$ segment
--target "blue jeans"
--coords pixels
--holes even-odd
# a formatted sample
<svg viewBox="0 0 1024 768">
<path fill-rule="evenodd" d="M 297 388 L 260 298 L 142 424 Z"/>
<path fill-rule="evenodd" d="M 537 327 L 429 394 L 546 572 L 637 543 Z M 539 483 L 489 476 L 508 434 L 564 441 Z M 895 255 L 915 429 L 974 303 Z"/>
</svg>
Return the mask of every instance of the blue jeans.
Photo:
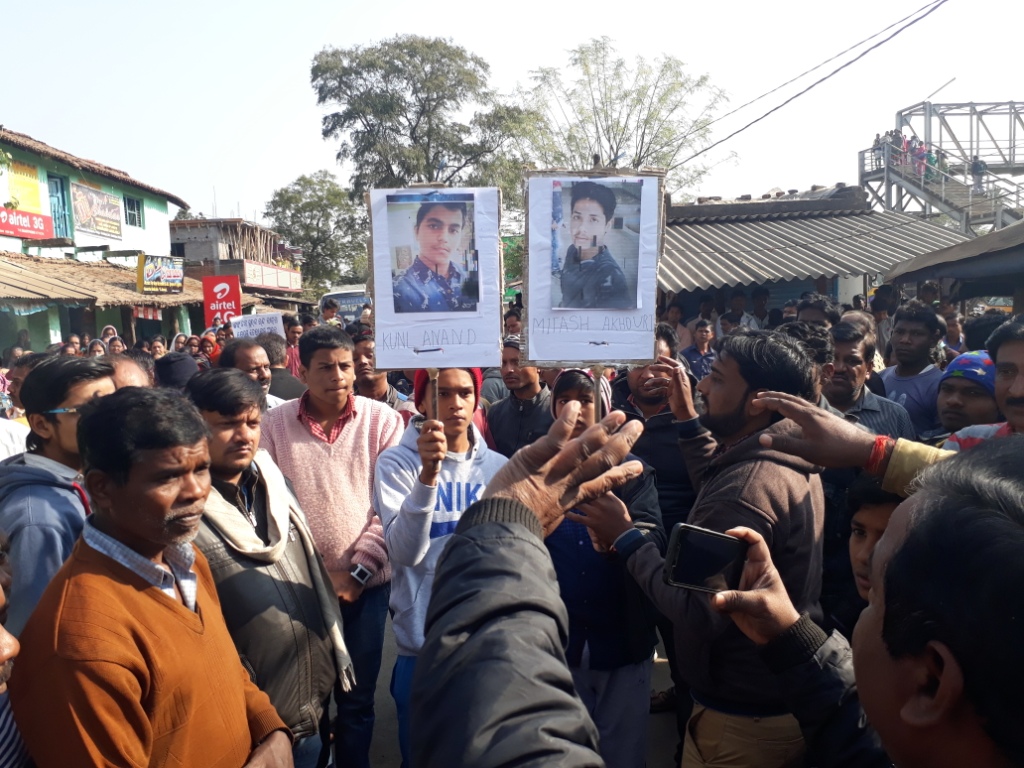
<svg viewBox="0 0 1024 768">
<path fill-rule="evenodd" d="M 411 656 L 397 655 L 390 686 L 390 691 L 396 705 L 399 734 L 399 743 L 402 760 L 402 768 L 411 768 L 410 726 L 411 718 L 411 690 L 417 657 Z"/>
<path fill-rule="evenodd" d="M 340 605 L 344 626 L 344 638 L 352 663 L 357 683 L 353 690 L 342 694 L 338 703 L 338 712 L 335 727 L 335 765 L 339 768 L 370 768 L 369 756 L 375 719 L 374 698 L 380 668 L 391 587 L 390 583 L 364 591 L 356 603 Z"/>
<path fill-rule="evenodd" d="M 316 768 L 323 743 L 319 734 L 314 734 L 298 738 L 293 745 L 293 758 L 294 768 Z M 328 766 L 333 765 L 328 759 Z"/>
</svg>

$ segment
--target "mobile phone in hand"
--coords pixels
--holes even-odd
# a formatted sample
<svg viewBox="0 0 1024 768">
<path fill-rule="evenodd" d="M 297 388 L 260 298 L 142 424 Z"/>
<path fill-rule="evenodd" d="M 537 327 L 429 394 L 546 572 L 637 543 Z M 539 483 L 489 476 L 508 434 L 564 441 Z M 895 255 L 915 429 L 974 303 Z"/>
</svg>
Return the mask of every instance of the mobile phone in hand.
<svg viewBox="0 0 1024 768">
<path fill-rule="evenodd" d="M 733 536 L 679 522 L 672 530 L 663 576 L 665 583 L 673 586 L 712 593 L 728 590 L 738 589 L 747 553 L 747 543 Z"/>
</svg>

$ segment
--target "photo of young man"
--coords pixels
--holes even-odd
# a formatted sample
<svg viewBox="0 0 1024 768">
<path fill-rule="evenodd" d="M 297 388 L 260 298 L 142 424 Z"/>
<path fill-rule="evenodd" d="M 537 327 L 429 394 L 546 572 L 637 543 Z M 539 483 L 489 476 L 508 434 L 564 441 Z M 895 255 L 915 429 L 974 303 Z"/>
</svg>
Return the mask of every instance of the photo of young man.
<svg viewBox="0 0 1024 768">
<path fill-rule="evenodd" d="M 470 203 L 441 196 L 420 203 L 416 208 L 411 240 L 408 235 L 409 203 L 398 196 L 387 199 L 391 241 L 394 307 L 396 313 L 420 313 L 476 311 L 479 292 L 476 274 L 475 254 L 472 249 L 472 196 L 460 196 L 469 198 Z"/>
<path fill-rule="evenodd" d="M 638 263 L 639 191 L 629 189 L 641 185 L 634 183 L 600 183 L 592 181 L 580 181 L 569 185 L 568 216 L 561 233 L 569 242 L 557 284 L 552 286 L 552 307 L 583 309 L 633 309 L 637 307 L 636 290 Z"/>
</svg>

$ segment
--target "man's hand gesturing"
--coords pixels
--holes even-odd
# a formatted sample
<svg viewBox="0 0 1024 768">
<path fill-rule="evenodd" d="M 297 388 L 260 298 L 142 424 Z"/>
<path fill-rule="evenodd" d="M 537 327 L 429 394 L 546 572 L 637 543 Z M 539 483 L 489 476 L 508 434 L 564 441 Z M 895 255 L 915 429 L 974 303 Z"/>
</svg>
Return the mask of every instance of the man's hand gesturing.
<svg viewBox="0 0 1024 768">
<path fill-rule="evenodd" d="M 519 450 L 489 483 L 482 497 L 489 498 L 502 497 L 515 499 L 529 507 L 540 520 L 546 537 L 561 523 L 565 511 L 603 495 L 642 473 L 642 463 L 635 461 L 621 463 L 643 430 L 643 424 L 637 420 L 625 423 L 625 414 L 613 411 L 600 422 L 590 427 L 578 438 L 570 440 L 580 408 L 579 402 L 568 402 L 545 437 Z"/>
</svg>

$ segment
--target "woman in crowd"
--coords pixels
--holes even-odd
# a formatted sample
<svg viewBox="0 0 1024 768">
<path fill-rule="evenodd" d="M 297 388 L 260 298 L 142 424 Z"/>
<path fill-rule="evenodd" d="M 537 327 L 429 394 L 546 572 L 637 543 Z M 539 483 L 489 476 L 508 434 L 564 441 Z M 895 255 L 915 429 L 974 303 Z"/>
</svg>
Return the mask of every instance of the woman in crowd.
<svg viewBox="0 0 1024 768">
<path fill-rule="evenodd" d="M 127 345 L 120 336 L 114 335 L 106 339 L 108 352 L 111 354 L 122 354 L 128 350 Z"/>
<path fill-rule="evenodd" d="M 108 353 L 108 345 L 101 339 L 94 339 L 88 343 L 86 357 L 99 357 Z"/>
<path fill-rule="evenodd" d="M 154 359 L 158 359 L 167 354 L 167 342 L 165 337 L 161 335 L 155 335 L 150 339 L 149 346 L 149 352 L 153 355 Z"/>
<path fill-rule="evenodd" d="M 200 336 L 192 335 L 187 337 L 184 347 L 184 351 L 194 357 L 200 354 Z"/>
<path fill-rule="evenodd" d="M 119 336 L 118 330 L 113 325 L 107 325 L 102 328 L 100 335 L 100 339 L 107 343 L 109 345 L 111 339 Z"/>
<path fill-rule="evenodd" d="M 189 337 L 183 333 L 179 333 L 174 336 L 172 344 L 172 351 L 177 352 L 184 352 Z"/>
</svg>

